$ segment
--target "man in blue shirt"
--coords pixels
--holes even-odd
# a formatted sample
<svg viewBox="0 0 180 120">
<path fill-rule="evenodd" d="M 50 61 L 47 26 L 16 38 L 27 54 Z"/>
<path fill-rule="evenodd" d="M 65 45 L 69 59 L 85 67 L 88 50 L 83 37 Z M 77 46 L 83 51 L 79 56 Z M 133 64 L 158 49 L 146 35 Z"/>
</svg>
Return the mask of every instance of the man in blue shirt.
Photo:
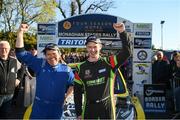
<svg viewBox="0 0 180 120">
<path fill-rule="evenodd" d="M 17 34 L 16 49 L 16 54 L 18 59 L 23 62 L 35 72 L 36 76 L 36 90 L 34 102 L 32 108 L 31 116 L 30 114 L 31 119 L 49 119 L 57 119 L 61 118 L 63 110 L 64 99 L 66 98 L 66 95 L 72 91 L 73 87 L 72 88 L 73 84 L 74 75 L 71 69 L 71 68 L 66 65 L 59 62 L 61 59 L 61 54 L 57 45 L 52 43 L 47 44 L 42 52 L 43 52 L 45 56 L 44 60 L 43 58 L 38 58 L 33 56 L 28 52 L 24 50 L 24 46 L 23 33 L 27 31 L 29 27 L 28 26 L 27 24 L 21 24 Z M 67 89 L 68 88 L 66 87 L 71 86 Z"/>
</svg>

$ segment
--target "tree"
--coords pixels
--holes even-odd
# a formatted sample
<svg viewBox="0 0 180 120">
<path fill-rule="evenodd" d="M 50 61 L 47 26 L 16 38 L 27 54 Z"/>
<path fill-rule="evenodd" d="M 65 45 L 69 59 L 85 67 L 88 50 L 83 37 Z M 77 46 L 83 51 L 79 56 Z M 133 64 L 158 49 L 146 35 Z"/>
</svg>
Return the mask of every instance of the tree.
<svg viewBox="0 0 180 120">
<path fill-rule="evenodd" d="M 15 31 L 20 23 L 24 23 L 25 22 L 29 24 L 31 24 L 39 22 L 47 22 L 54 21 L 56 13 L 55 14 L 56 3 L 52 1 L 55 1 L 53 0 L 4 0 L 2 4 L 2 15 L 0 18 L 0 24 L 5 32 L 10 32 Z"/>
<path fill-rule="evenodd" d="M 3 0 L 0 0 L 0 16 L 2 12 L 2 10 Z"/>
<path fill-rule="evenodd" d="M 0 4 L 2 8 L 0 10 L 1 10 L 0 23 L 0 31 L 1 29 L 4 34 L 4 39 L 8 40 L 12 46 L 13 46 L 16 39 L 15 38 L 14 33 L 18 28 L 20 24 L 25 22 L 26 23 L 31 24 L 39 22 L 47 22 L 54 21 L 55 19 L 56 11 L 55 13 L 56 6 L 56 2 L 53 1 L 55 0 L 3 0 L 3 1 L 1 0 L 1 4 Z M 33 41 L 35 40 L 26 39 L 30 41 L 30 42 Z M 35 44 L 34 42 L 33 44 Z"/>
<path fill-rule="evenodd" d="M 114 7 L 113 3 L 115 2 L 111 0 L 73 0 L 65 1 L 68 3 L 64 3 L 66 2 L 62 0 L 58 0 L 57 3 L 57 7 L 59 10 L 63 18 L 67 18 L 67 17 L 76 15 L 89 13 L 100 12 L 98 11 L 104 12 L 108 10 L 109 8 L 113 8 Z"/>
</svg>

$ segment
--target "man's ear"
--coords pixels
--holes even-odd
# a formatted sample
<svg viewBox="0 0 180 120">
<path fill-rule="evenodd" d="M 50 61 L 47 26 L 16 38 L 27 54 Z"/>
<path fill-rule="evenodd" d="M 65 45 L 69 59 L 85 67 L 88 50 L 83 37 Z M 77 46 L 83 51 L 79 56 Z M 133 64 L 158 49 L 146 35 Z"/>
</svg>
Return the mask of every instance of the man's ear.
<svg viewBox="0 0 180 120">
<path fill-rule="evenodd" d="M 101 50 L 102 48 L 102 44 L 99 44 L 100 48 Z"/>
<path fill-rule="evenodd" d="M 59 49 L 58 51 L 59 55 L 62 55 L 61 51 Z"/>
</svg>

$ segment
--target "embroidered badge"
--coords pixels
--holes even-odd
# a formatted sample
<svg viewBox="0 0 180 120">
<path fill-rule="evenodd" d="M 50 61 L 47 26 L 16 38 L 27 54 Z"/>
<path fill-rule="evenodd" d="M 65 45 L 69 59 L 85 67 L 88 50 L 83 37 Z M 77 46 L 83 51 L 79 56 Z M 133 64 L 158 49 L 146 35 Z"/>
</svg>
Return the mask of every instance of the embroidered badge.
<svg viewBox="0 0 180 120">
<path fill-rule="evenodd" d="M 106 71 L 106 68 L 102 69 L 101 69 L 97 72 L 102 73 Z"/>
</svg>

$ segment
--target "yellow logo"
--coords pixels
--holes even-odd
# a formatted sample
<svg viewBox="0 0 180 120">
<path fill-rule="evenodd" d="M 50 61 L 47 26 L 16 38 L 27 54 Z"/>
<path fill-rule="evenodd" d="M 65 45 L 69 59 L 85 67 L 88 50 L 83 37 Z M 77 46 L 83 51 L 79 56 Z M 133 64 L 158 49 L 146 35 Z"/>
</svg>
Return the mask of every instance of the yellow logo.
<svg viewBox="0 0 180 120">
<path fill-rule="evenodd" d="M 71 23 L 69 21 L 65 21 L 63 24 L 63 27 L 67 30 L 71 28 Z"/>
</svg>

